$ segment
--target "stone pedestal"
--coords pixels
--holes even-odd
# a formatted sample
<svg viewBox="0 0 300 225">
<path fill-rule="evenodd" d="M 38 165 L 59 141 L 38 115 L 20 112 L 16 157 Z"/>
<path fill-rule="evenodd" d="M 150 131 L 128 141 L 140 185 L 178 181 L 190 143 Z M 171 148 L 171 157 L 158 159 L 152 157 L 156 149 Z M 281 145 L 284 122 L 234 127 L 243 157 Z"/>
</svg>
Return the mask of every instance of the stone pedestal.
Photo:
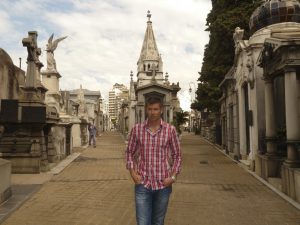
<svg viewBox="0 0 300 225">
<path fill-rule="evenodd" d="M 299 169 L 294 169 L 294 175 L 295 183 L 295 187 L 296 201 L 300 203 L 300 169 L 298 168 Z"/>
<path fill-rule="evenodd" d="M 0 158 L 0 196 L 0 204 L 8 199 L 11 195 L 12 194 L 11 189 L 11 162 L 8 161 Z"/>
<path fill-rule="evenodd" d="M 261 177 L 266 180 L 270 177 L 280 177 L 280 167 L 282 163 L 283 160 L 280 158 L 275 156 L 263 155 L 258 154 L 256 157 L 255 168 L 257 176 L 258 175 Z"/>
<path fill-rule="evenodd" d="M 300 203 L 300 169 L 294 168 L 288 167 L 290 166 L 283 165 L 281 169 L 282 171 L 282 191 L 289 196 Z"/>
<path fill-rule="evenodd" d="M 61 78 L 61 75 L 56 71 L 50 71 L 46 70 L 41 72 L 42 80 L 43 85 L 49 90 L 54 93 L 59 93 L 59 78 Z"/>
<path fill-rule="evenodd" d="M 49 106 L 52 106 L 56 108 L 57 112 L 60 112 L 60 108 L 59 104 L 61 99 L 61 96 L 59 90 L 59 79 L 61 76 L 58 72 L 54 71 L 46 71 L 48 70 L 41 72 L 42 77 L 42 81 L 43 85 L 49 90 L 46 93 L 45 99 L 45 103 Z"/>
</svg>

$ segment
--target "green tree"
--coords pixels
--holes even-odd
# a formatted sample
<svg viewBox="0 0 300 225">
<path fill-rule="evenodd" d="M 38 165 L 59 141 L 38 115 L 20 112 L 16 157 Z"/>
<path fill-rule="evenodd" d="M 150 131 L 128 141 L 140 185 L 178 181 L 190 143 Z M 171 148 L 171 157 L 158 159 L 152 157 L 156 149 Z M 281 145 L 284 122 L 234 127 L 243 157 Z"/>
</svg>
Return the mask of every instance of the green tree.
<svg viewBox="0 0 300 225">
<path fill-rule="evenodd" d="M 117 126 L 117 119 L 116 118 L 112 118 L 111 121 L 115 129 Z"/>
<path fill-rule="evenodd" d="M 189 118 L 189 112 L 181 110 L 182 111 L 175 112 L 175 116 L 173 121 L 173 125 L 174 125 L 178 133 L 181 134 L 181 131 L 180 126 L 184 124 L 189 121 L 188 116 Z"/>
<path fill-rule="evenodd" d="M 200 74 L 198 88 L 196 91 L 196 100 L 191 106 L 192 109 L 200 110 L 207 109 L 212 112 L 219 112 L 219 105 L 218 100 L 221 96 L 221 91 L 218 86 L 233 64 L 234 56 L 234 42 L 232 37 L 236 27 L 239 27 L 245 30 L 244 38 L 249 38 L 250 34 L 249 27 L 249 18 L 256 8 L 261 4 L 262 0 L 212 0 L 212 10 L 208 15 L 206 20 L 207 29 L 205 30 L 210 32 L 210 36 L 209 42 L 205 47 L 203 62 Z"/>
</svg>

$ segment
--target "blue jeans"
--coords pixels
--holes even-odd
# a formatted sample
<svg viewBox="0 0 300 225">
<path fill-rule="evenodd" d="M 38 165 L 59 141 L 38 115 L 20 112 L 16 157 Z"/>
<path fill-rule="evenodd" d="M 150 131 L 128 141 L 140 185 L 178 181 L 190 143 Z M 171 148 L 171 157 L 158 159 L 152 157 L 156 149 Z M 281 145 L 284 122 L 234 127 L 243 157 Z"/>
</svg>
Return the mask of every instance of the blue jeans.
<svg viewBox="0 0 300 225">
<path fill-rule="evenodd" d="M 89 138 L 89 145 L 91 145 L 96 146 L 96 139 L 95 135 L 90 135 Z"/>
<path fill-rule="evenodd" d="M 135 186 L 135 192 L 136 214 L 137 225 L 164 225 L 164 220 L 167 210 L 168 205 L 169 197 L 172 191 L 172 187 L 167 187 L 163 189 L 159 190 L 151 190 L 146 188 L 141 184 Z"/>
</svg>

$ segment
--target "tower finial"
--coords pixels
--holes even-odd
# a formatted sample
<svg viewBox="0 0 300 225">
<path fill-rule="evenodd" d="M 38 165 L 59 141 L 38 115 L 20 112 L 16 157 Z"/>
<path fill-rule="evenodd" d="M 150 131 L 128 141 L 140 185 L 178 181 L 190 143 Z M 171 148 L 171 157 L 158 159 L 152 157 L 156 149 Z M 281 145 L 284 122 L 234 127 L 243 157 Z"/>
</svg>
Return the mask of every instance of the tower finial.
<svg viewBox="0 0 300 225">
<path fill-rule="evenodd" d="M 151 17 L 151 14 L 149 9 L 147 12 L 148 21 L 150 21 Z"/>
</svg>

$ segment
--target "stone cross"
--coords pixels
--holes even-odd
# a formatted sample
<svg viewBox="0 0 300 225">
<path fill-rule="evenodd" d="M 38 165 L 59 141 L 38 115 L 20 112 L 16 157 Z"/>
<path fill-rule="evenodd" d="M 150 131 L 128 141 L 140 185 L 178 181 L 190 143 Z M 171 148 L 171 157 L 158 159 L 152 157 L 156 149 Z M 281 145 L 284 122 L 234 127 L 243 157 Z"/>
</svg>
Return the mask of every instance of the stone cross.
<svg viewBox="0 0 300 225">
<path fill-rule="evenodd" d="M 25 86 L 28 87 L 37 87 L 40 81 L 40 76 L 39 71 L 42 66 L 42 64 L 39 60 L 39 56 L 41 55 L 41 50 L 37 45 L 37 37 L 38 35 L 36 31 L 29 31 L 28 33 L 28 37 L 24 38 L 23 37 L 22 43 L 24 47 L 27 47 L 28 54 L 27 61 L 27 69 Z"/>
<path fill-rule="evenodd" d="M 149 9 L 147 12 L 148 21 L 150 21 L 151 17 L 151 14 Z"/>
<path fill-rule="evenodd" d="M 150 72 L 151 70 L 152 72 L 152 81 L 156 81 L 155 80 L 156 73 L 159 69 L 155 66 L 154 62 L 151 66 Z"/>
</svg>

